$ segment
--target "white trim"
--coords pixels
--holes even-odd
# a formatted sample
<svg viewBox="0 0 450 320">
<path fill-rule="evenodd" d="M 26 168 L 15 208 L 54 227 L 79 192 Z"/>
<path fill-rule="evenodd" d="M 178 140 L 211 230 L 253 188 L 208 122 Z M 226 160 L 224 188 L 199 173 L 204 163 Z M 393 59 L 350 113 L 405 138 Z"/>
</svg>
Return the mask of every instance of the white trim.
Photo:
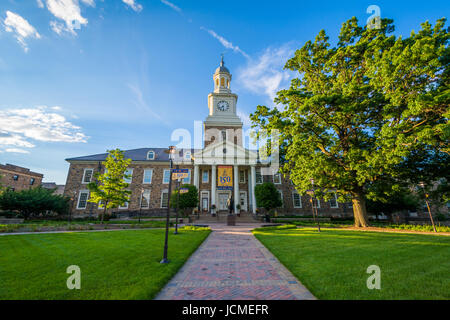
<svg viewBox="0 0 450 320">
<path fill-rule="evenodd" d="M 88 202 L 90 194 L 89 190 L 80 190 L 78 197 L 77 206 L 77 210 L 85 210 L 87 207 Z M 80 205 L 81 195 L 83 194 L 87 194 L 86 201 L 85 199 L 86 203 L 86 206 L 81 208 Z"/>
<path fill-rule="evenodd" d="M 241 207 L 240 211 L 241 210 L 245 210 L 244 211 L 248 212 L 249 204 L 249 203 L 248 199 L 247 194 L 248 196 L 247 191 L 244 191 L 240 190 L 239 193 L 239 202 L 238 202 Z M 241 198 L 241 194 L 244 194 L 245 205 L 245 209 L 243 206 L 240 202 Z"/>
<path fill-rule="evenodd" d="M 255 183 L 258 184 L 262 184 L 264 181 L 262 173 L 261 167 L 256 167 L 255 170 Z M 259 172 L 259 176 L 261 177 L 261 181 L 259 183 L 258 180 L 258 170 Z"/>
<path fill-rule="evenodd" d="M 302 208 L 302 200 L 301 196 L 298 192 L 294 191 L 292 193 L 293 207 L 296 208 Z M 298 195 L 300 204 L 300 206 L 296 206 L 295 201 L 295 195 Z"/>
<path fill-rule="evenodd" d="M 143 176 L 142 184 L 150 184 L 152 183 L 153 169 L 144 169 Z M 152 172 L 150 174 L 150 182 L 145 182 L 145 176 L 147 171 L 148 173 L 148 171 Z"/>
<path fill-rule="evenodd" d="M 91 182 L 94 174 L 94 169 L 92 168 L 85 168 L 84 171 L 82 179 L 82 184 L 87 184 Z M 90 170 L 92 171 L 90 179 L 88 182 L 85 182 L 86 172 L 87 171 Z"/>
<path fill-rule="evenodd" d="M 147 156 L 147 160 L 154 160 L 156 155 L 156 154 L 153 150 L 149 150 L 151 151 L 148 151 Z M 152 157 L 149 157 L 150 153 L 154 154 L 153 155 Z"/>
<path fill-rule="evenodd" d="M 211 206 L 210 199 L 210 191 L 208 190 L 201 190 L 200 193 L 200 207 L 202 212 L 204 210 L 203 205 L 203 199 L 206 198 L 202 195 L 206 194 L 207 195 L 206 197 L 208 200 L 208 208 L 206 208 L 206 211 L 209 211 Z"/>
</svg>

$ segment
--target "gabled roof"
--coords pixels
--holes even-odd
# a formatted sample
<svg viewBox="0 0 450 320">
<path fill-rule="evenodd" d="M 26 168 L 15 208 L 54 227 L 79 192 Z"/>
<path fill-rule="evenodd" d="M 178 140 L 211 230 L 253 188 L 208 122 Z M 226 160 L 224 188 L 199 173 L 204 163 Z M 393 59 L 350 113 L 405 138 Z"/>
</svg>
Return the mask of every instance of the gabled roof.
<svg viewBox="0 0 450 320">
<path fill-rule="evenodd" d="M 167 153 L 165 153 L 166 148 L 139 148 L 141 149 L 124 150 L 124 158 L 129 159 L 133 161 L 169 161 L 169 157 Z M 85 156 L 70 158 L 66 159 L 67 162 L 76 161 L 105 161 L 108 153 L 100 153 L 102 154 L 97 154 Z M 179 157 L 183 157 L 183 152 L 190 151 L 192 155 L 195 151 L 195 149 L 179 149 Z M 147 155 L 149 151 L 155 151 L 155 156 L 154 160 L 148 160 Z"/>
</svg>

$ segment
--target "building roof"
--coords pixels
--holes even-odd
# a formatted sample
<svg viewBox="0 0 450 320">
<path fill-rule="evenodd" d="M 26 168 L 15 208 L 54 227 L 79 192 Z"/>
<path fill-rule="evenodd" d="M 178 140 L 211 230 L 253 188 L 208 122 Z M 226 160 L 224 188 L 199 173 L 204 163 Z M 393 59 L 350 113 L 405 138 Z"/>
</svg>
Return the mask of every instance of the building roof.
<svg viewBox="0 0 450 320">
<path fill-rule="evenodd" d="M 224 65 L 223 54 L 222 56 L 220 66 L 216 69 L 215 73 L 219 73 L 223 72 L 231 74 L 230 73 L 230 72 Z"/>
<path fill-rule="evenodd" d="M 40 177 L 41 179 L 44 175 L 43 174 L 34 172 L 27 168 L 18 166 L 17 165 L 9 164 L 8 163 L 4 165 L 2 164 L 0 164 L 0 170 L 3 170 L 13 172 L 19 174 L 24 174 L 32 176 Z"/>
<path fill-rule="evenodd" d="M 124 150 L 124 159 L 130 159 L 133 161 L 169 161 L 169 157 L 168 153 L 164 153 L 167 148 L 138 148 L 140 149 Z M 76 161 L 105 161 L 108 153 L 103 153 L 101 154 L 97 154 L 79 157 L 69 158 L 65 160 L 69 162 Z M 195 151 L 195 149 L 181 149 L 177 151 L 179 152 L 179 157 L 183 157 L 183 151 L 190 151 L 192 155 Z M 147 155 L 149 151 L 155 151 L 155 156 L 153 160 L 148 160 Z"/>
</svg>

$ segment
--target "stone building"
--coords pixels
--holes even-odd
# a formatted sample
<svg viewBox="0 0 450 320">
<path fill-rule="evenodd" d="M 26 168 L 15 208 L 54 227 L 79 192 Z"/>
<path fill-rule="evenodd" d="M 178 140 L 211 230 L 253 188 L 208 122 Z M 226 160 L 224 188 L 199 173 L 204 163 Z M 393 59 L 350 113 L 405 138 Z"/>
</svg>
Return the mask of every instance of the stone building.
<svg viewBox="0 0 450 320">
<path fill-rule="evenodd" d="M 38 173 L 30 171 L 30 169 L 10 164 L 0 164 L 0 185 L 3 187 L 9 188 L 15 191 L 20 191 L 25 189 L 34 188 L 40 186 L 43 178 L 43 174 Z"/>
<path fill-rule="evenodd" d="M 199 191 L 199 206 L 200 212 L 207 214 L 212 212 L 212 205 L 216 207 L 216 211 L 225 211 L 228 197 L 233 196 L 235 205 L 239 204 L 241 212 L 256 212 L 254 188 L 258 184 L 268 181 L 273 182 L 281 194 L 283 206 L 278 209 L 279 213 L 306 215 L 312 215 L 310 197 L 299 195 L 291 182 L 278 173 L 267 170 L 268 164 L 261 160 L 257 152 L 243 147 L 242 122 L 236 112 L 238 96 L 230 91 L 232 76 L 222 60 L 213 76 L 214 91 L 208 95 L 208 103 L 209 113 L 203 124 L 204 134 L 203 149 L 190 149 L 176 150 L 173 166 L 189 170 L 189 176 L 182 183 L 195 185 Z M 155 215 L 166 213 L 170 174 L 169 165 L 169 158 L 165 148 L 142 148 L 125 151 L 125 157 L 132 160 L 128 173 L 132 176 L 129 180 L 131 194 L 130 201 L 115 211 L 122 212 L 136 212 L 141 210 L 142 214 Z M 87 184 L 93 181 L 95 173 L 103 171 L 102 161 L 106 159 L 107 153 L 99 154 L 66 159 L 70 164 L 64 195 L 75 198 L 73 211 L 75 215 L 97 215 L 100 211 L 98 204 L 88 203 L 89 193 Z M 346 204 L 337 203 L 336 197 L 333 201 L 317 201 L 319 214 L 334 216 L 352 215 L 352 209 Z"/>
</svg>

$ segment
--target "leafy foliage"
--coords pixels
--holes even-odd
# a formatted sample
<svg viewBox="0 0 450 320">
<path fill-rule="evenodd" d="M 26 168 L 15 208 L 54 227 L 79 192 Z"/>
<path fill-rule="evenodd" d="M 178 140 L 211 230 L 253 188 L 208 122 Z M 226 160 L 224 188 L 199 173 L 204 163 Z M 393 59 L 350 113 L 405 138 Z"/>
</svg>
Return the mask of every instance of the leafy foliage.
<svg viewBox="0 0 450 320">
<path fill-rule="evenodd" d="M 4 210 L 17 211 L 26 219 L 30 217 L 42 214 L 45 215 L 49 213 L 65 214 L 68 213 L 70 200 L 66 197 L 54 194 L 54 190 L 47 189 L 40 187 L 32 188 L 16 192 L 8 189 L 0 195 L 0 208 Z"/>
<path fill-rule="evenodd" d="M 131 191 L 127 190 L 129 184 L 123 179 L 129 179 L 130 175 L 126 175 L 126 171 L 132 159 L 124 159 L 124 152 L 118 149 L 113 150 L 109 150 L 107 158 L 102 164 L 104 165 L 105 169 L 104 173 L 96 172 L 95 177 L 96 181 L 89 183 L 88 187 L 90 191 L 90 197 L 89 202 L 100 203 L 106 213 L 109 208 L 117 208 L 123 205 L 128 201 Z M 102 214 L 102 222 L 104 216 Z"/>
<path fill-rule="evenodd" d="M 266 209 L 269 213 L 273 209 L 281 207 L 282 203 L 281 196 L 274 184 L 269 182 L 266 182 L 262 184 L 257 184 L 255 187 L 255 194 L 257 206 Z"/>
<path fill-rule="evenodd" d="M 434 27 L 428 22 L 422 24 L 422 29 L 408 38 L 397 37 L 391 34 L 394 30 L 393 20 L 382 19 L 380 30 L 359 26 L 357 19 L 353 17 L 342 25 L 337 46 L 331 47 L 326 31 L 321 30 L 314 42 L 309 41 L 287 61 L 285 68 L 298 73 L 298 77 L 292 80 L 290 88 L 279 92 L 274 102 L 284 107 L 279 109 L 260 106 L 250 117 L 254 126 L 268 133 L 275 129 L 279 134 L 282 172 L 294 182 L 299 193 L 304 194 L 311 186 L 309 180 L 313 177 L 318 187 L 317 196 L 326 199 L 330 196 L 329 191 L 337 191 L 342 202 L 352 198 L 356 226 L 368 226 L 368 221 L 365 203 L 366 199 L 385 200 L 400 190 L 408 180 L 418 176 L 431 182 L 433 175 L 424 174 L 430 168 L 434 170 L 434 175 L 442 174 L 442 162 L 448 161 L 450 129 L 448 123 L 449 113 L 448 106 L 450 94 L 448 65 L 450 57 L 448 28 L 444 27 L 446 19 L 439 19 Z M 420 170 L 415 165 L 420 158 L 425 170 Z"/>
<path fill-rule="evenodd" d="M 172 208 L 176 208 L 178 203 L 178 208 L 186 212 L 187 209 L 191 209 L 197 207 L 198 203 L 198 192 L 197 188 L 193 185 L 187 184 L 183 184 L 185 185 L 180 186 L 180 188 L 174 191 L 171 196 L 171 204 L 170 204 Z M 180 189 L 183 188 L 189 189 L 187 193 L 180 193 L 179 196 L 179 200 L 178 202 L 178 197 L 179 189 Z"/>
</svg>

